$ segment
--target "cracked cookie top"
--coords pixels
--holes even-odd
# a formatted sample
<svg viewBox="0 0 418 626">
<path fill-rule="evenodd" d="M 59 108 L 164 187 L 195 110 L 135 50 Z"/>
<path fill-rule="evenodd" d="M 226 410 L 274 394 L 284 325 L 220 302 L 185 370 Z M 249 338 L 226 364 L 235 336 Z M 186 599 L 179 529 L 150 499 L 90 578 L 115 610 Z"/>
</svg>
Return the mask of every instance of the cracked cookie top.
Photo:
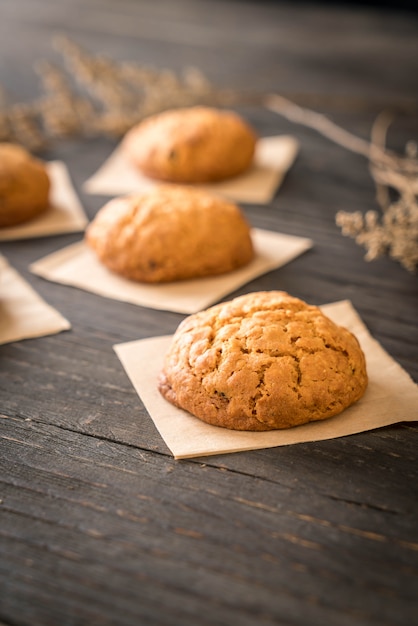
<svg viewBox="0 0 418 626">
<path fill-rule="evenodd" d="M 112 199 L 99 211 L 86 230 L 86 241 L 95 252 L 101 262 L 114 272 L 133 280 L 149 283 L 158 283 L 224 274 L 247 264 L 254 256 L 250 227 L 238 205 L 198 189 L 176 185 L 161 185 L 145 194 Z"/>
<path fill-rule="evenodd" d="M 127 134 L 122 145 L 125 153 L 134 165 L 149 177 L 174 183 L 200 183 L 218 181 L 236 176 L 249 168 L 253 159 L 257 138 L 253 129 L 236 112 L 201 106 L 170 110 L 150 116 L 131 129 Z"/>
<path fill-rule="evenodd" d="M 187 317 L 178 327 L 166 356 L 159 381 L 159 390 L 166 399 L 175 405 L 188 411 L 205 422 L 230 429 L 259 431 L 286 428 L 334 416 L 361 398 L 368 384 L 365 359 L 357 339 L 350 331 L 337 325 L 323 314 L 320 309 L 280 291 L 250 293 Z"/>
</svg>

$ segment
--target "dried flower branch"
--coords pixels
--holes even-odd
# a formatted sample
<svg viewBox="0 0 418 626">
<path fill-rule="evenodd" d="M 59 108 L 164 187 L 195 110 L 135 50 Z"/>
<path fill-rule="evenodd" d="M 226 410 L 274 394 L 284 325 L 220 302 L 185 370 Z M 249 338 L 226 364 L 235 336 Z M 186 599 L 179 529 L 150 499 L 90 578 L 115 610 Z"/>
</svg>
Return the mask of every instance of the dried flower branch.
<svg viewBox="0 0 418 626">
<path fill-rule="evenodd" d="M 352 237 L 367 250 L 366 259 L 371 260 L 387 253 L 412 272 L 417 266 L 417 225 L 418 163 L 416 145 L 409 141 L 405 157 L 401 157 L 385 147 L 386 132 L 390 121 L 385 115 L 379 117 L 372 131 L 372 138 L 370 142 L 360 138 L 340 127 L 323 115 L 302 107 L 279 95 L 241 94 L 237 92 L 217 89 L 195 68 L 190 68 L 180 77 L 167 70 L 155 70 L 130 61 L 116 62 L 103 56 L 92 56 L 66 37 L 56 37 L 53 43 L 63 57 L 65 70 L 45 62 L 37 65 L 44 93 L 32 103 L 8 105 L 0 85 L 0 141 L 12 141 L 20 143 L 33 152 L 42 151 L 51 140 L 74 136 L 84 137 L 105 135 L 119 138 L 145 117 L 169 108 L 196 104 L 227 105 L 240 104 L 245 102 L 261 104 L 292 121 L 313 128 L 337 144 L 368 159 L 370 171 L 376 186 L 376 198 L 383 214 L 381 220 L 374 210 L 363 215 L 359 212 L 352 213 L 338 212 L 335 220 L 344 234 Z M 393 203 L 388 189 L 397 190 L 398 199 Z"/>
<path fill-rule="evenodd" d="M 408 270 L 414 273 L 418 263 L 418 203 L 414 200 L 407 202 L 401 197 L 397 202 L 390 205 L 380 220 L 377 211 L 369 211 L 364 215 L 360 212 L 349 213 L 342 211 L 337 212 L 336 219 L 337 225 L 341 227 L 343 235 L 349 236 L 355 239 L 357 243 L 365 247 L 367 251 L 365 258 L 370 261 L 387 254 Z"/>
<path fill-rule="evenodd" d="M 387 254 L 408 270 L 414 273 L 418 263 L 418 164 L 416 144 L 409 141 L 406 147 L 406 156 L 399 156 L 385 147 L 386 135 L 391 119 L 385 111 L 378 117 L 372 129 L 370 142 L 364 140 L 343 129 L 321 114 L 300 107 L 281 96 L 272 95 L 265 98 L 265 105 L 270 109 L 297 123 L 313 128 L 334 142 L 367 158 L 369 162 L 369 168 L 376 187 L 376 199 L 382 211 L 381 217 L 376 211 L 369 211 L 364 215 L 358 211 L 351 213 L 340 211 L 336 213 L 336 224 L 341 227 L 343 235 L 352 237 L 367 250 L 365 258 L 370 261 Z M 392 201 L 389 189 L 395 190 L 398 199 Z"/>
<path fill-rule="evenodd" d="M 120 137 L 132 126 L 148 115 L 170 108 L 200 104 L 230 104 L 236 97 L 232 92 L 215 89 L 197 68 L 188 68 L 180 78 L 167 70 L 155 70 L 133 62 L 116 62 L 103 56 L 92 56 L 66 37 L 56 37 L 53 43 L 63 57 L 65 70 L 46 62 L 38 63 L 36 68 L 39 74 L 44 93 L 34 102 L 23 105 L 7 105 L 0 88 L 0 141 L 12 141 L 20 143 L 32 151 L 38 152 L 45 148 L 51 140 L 72 136 L 106 136 Z"/>
</svg>

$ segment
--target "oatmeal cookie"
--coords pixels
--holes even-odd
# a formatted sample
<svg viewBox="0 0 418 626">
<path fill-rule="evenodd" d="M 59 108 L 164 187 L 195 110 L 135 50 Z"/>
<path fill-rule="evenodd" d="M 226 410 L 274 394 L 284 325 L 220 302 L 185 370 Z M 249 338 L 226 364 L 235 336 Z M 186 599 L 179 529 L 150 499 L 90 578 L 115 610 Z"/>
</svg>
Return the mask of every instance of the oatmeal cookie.
<svg viewBox="0 0 418 626">
<path fill-rule="evenodd" d="M 147 118 L 128 132 L 123 143 L 123 148 L 134 165 L 149 177 L 169 182 L 180 183 L 203 183 L 224 180 L 235 176 L 247 170 L 252 163 L 257 139 L 254 130 L 235 112 L 205 107 L 197 106 L 188 108 L 170 110 Z"/>
<path fill-rule="evenodd" d="M 0 227 L 11 227 L 28 221 L 46 211 L 49 205 L 50 181 L 44 163 L 30 154 L 27 150 L 15 144 L 5 143 L 0 143 Z"/>
<path fill-rule="evenodd" d="M 100 261 L 111 270 L 132 280 L 150 283 L 166 282 L 222 274 L 238 268 L 250 262 L 254 255 L 250 227 L 237 205 L 200 190 L 174 185 L 164 185 L 138 196 L 128 196 L 111 200 L 99 212 L 86 230 L 86 241 L 96 253 Z"/>
<path fill-rule="evenodd" d="M 186 410 L 207 423 L 231 429 L 259 431 L 288 428 L 309 422 L 329 418 L 341 412 L 364 395 L 368 382 L 364 355 L 356 338 L 350 331 L 337 325 L 324 315 L 320 310 L 282 291 L 250 293 L 187 317 L 178 327 L 166 356 L 159 382 L 159 390 L 169 402 Z"/>
</svg>

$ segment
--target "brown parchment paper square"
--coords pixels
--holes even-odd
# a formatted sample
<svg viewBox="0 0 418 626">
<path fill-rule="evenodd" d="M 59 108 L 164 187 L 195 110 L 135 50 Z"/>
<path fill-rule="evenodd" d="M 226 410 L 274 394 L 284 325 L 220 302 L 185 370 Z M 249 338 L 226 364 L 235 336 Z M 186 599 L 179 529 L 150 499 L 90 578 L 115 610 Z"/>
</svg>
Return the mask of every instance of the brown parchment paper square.
<svg viewBox="0 0 418 626">
<path fill-rule="evenodd" d="M 9 263 L 4 257 L 0 255 L 0 344 L 10 343 L 10 342 L 53 334 L 70 329 L 70 323 L 58 312 L 44 301 Z"/>
<path fill-rule="evenodd" d="M 111 272 L 99 262 L 93 251 L 83 242 L 76 243 L 31 264 L 30 271 L 46 279 L 80 288 L 102 296 L 143 306 L 182 313 L 192 313 L 202 309 L 217 301 L 227 294 L 260 275 L 287 263 L 309 249 L 313 244 L 312 240 L 259 229 L 252 229 L 252 236 L 256 253 L 255 259 L 247 266 L 221 276 L 159 284 L 145 284 L 128 280 Z"/>
<path fill-rule="evenodd" d="M 258 140 L 253 166 L 246 172 L 241 175 L 227 181 L 197 186 L 201 188 L 219 194 L 237 202 L 264 204 L 269 203 L 280 186 L 286 173 L 295 160 L 299 147 L 298 141 L 292 136 L 286 135 L 263 138 Z M 143 192 L 153 188 L 159 183 L 141 174 L 130 162 L 119 145 L 93 176 L 86 181 L 82 189 L 91 194 L 115 196 Z"/>
<path fill-rule="evenodd" d="M 50 208 L 43 214 L 27 223 L 12 227 L 0 229 L 0 241 L 6 241 L 35 238 L 60 234 L 83 231 L 88 223 L 87 217 L 74 190 L 67 168 L 62 161 L 51 161 L 46 164 L 51 183 L 50 198 Z"/>
<path fill-rule="evenodd" d="M 264 432 L 233 431 L 207 424 L 184 411 L 173 406 L 162 397 L 157 388 L 157 378 L 162 366 L 164 355 L 171 340 L 171 336 L 156 337 L 115 345 L 114 348 L 133 385 L 166 444 L 176 459 L 243 451 L 314 441 L 326 440 L 362 432 L 400 422 L 417 420 L 418 388 L 409 376 L 371 336 L 349 301 L 342 301 L 321 306 L 324 313 L 337 323 L 350 329 L 358 338 L 366 357 L 369 380 L 368 388 L 362 399 L 339 415 L 324 421 L 315 422 L 289 429 Z"/>
</svg>

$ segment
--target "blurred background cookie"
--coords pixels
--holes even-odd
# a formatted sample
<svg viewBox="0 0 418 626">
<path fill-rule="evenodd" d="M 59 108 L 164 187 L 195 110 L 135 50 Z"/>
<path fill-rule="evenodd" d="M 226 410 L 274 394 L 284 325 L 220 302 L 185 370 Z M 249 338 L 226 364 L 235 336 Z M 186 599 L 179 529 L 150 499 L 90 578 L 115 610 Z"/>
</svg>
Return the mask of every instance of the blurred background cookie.
<svg viewBox="0 0 418 626">
<path fill-rule="evenodd" d="M 123 143 L 123 149 L 134 165 L 149 177 L 175 183 L 201 183 L 224 180 L 235 176 L 247 170 L 252 163 L 257 139 L 255 131 L 235 112 L 200 106 L 187 108 L 171 110 L 149 117 L 128 132 Z"/>
<path fill-rule="evenodd" d="M 237 430 L 261 431 L 291 427 L 332 417 L 358 400 L 365 392 L 368 382 L 364 355 L 356 338 L 350 331 L 337 325 L 322 313 L 320 309 L 283 292 L 272 291 L 251 293 L 220 304 L 186 318 L 178 327 L 166 356 L 159 384 L 160 393 L 170 402 L 210 424 Z"/>
<path fill-rule="evenodd" d="M 10 227 L 26 222 L 46 211 L 49 205 L 50 180 L 44 163 L 31 155 L 28 151 L 19 145 L 8 143 L 0 143 L 0 227 Z"/>
<path fill-rule="evenodd" d="M 250 228 L 239 207 L 235 204 L 200 190 L 174 185 L 163 185 L 143 195 L 122 197 L 111 200 L 100 210 L 86 231 L 86 241 L 95 252 L 101 262 L 111 270 L 130 279 L 143 282 L 157 283 L 223 274 L 249 263 L 254 255 Z"/>
</svg>

